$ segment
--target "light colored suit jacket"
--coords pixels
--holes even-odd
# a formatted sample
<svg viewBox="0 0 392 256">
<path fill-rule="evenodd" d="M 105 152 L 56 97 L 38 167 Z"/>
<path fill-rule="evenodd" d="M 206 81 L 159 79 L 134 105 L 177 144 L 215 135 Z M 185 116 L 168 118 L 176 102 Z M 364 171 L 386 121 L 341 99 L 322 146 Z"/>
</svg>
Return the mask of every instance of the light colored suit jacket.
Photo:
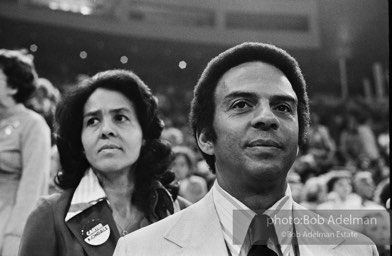
<svg viewBox="0 0 392 256">
<path fill-rule="evenodd" d="M 214 203 L 212 194 L 210 191 L 204 198 L 190 207 L 149 226 L 134 232 L 120 239 L 115 250 L 114 256 L 139 255 L 203 255 L 211 255 L 215 256 L 224 255 L 228 255 L 227 249 Z M 298 237 L 299 250 L 301 256 L 311 256 L 315 255 L 320 256 L 338 255 L 373 256 L 378 255 L 375 245 L 365 236 L 359 235 L 359 244 L 353 245 L 344 238 L 334 239 L 333 243 L 318 245 L 312 245 L 304 238 Z M 305 232 L 331 232 L 333 228 L 337 228 L 344 232 L 349 230 L 338 226 L 323 225 L 322 227 L 313 225 L 296 225 L 296 231 L 300 233 Z M 308 214 L 313 215 L 313 213 L 295 203 L 293 211 L 302 214 L 304 210 Z"/>
</svg>

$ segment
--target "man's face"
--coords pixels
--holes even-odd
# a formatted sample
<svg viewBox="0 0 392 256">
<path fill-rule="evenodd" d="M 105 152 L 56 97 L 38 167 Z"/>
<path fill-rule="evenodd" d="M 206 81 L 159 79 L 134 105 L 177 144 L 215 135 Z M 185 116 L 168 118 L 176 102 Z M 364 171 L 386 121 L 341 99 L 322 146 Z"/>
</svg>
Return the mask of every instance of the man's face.
<svg viewBox="0 0 392 256">
<path fill-rule="evenodd" d="M 298 145 L 298 132 L 297 97 L 287 77 L 278 69 L 271 65 L 261 62 L 248 62 L 235 67 L 226 72 L 219 81 L 215 93 L 215 110 L 213 124 L 213 128 L 217 136 L 211 150 L 205 153 L 215 155 L 217 174 L 228 182 L 240 183 L 277 181 L 284 180 L 296 157 Z"/>
</svg>

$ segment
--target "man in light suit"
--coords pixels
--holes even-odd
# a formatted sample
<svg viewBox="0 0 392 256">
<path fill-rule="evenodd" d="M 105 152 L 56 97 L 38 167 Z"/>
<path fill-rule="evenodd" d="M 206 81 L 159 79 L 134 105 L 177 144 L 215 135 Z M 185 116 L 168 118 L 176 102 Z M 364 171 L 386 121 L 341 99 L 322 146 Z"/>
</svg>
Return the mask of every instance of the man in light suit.
<svg viewBox="0 0 392 256">
<path fill-rule="evenodd" d="M 216 174 L 217 179 L 210 191 L 204 198 L 190 207 L 155 224 L 139 230 L 120 239 L 115 251 L 115 256 L 138 255 L 286 255 L 294 256 L 315 255 L 378 255 L 374 244 L 366 237 L 335 225 L 325 223 L 319 216 L 304 209 L 292 200 L 291 192 L 286 180 L 287 174 L 295 159 L 299 148 L 304 143 L 309 123 L 309 108 L 305 82 L 296 60 L 283 50 L 271 45 L 259 43 L 245 43 L 227 50 L 211 60 L 202 74 L 195 88 L 191 108 L 190 121 L 198 146 L 211 170 Z M 309 219 L 319 219 L 318 223 L 308 224 L 303 220 L 305 215 Z M 297 218 L 297 222 L 289 221 Z"/>
</svg>

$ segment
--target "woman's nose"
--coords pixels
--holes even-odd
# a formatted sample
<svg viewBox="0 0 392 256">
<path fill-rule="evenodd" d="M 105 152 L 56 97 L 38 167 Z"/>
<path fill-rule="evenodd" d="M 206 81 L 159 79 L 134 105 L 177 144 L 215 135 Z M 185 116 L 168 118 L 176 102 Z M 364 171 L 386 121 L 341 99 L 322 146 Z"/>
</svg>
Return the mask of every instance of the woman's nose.
<svg viewBox="0 0 392 256">
<path fill-rule="evenodd" d="M 101 136 L 104 137 L 115 136 L 116 134 L 115 128 L 112 122 L 107 120 L 105 120 L 102 122 L 101 129 Z"/>
</svg>

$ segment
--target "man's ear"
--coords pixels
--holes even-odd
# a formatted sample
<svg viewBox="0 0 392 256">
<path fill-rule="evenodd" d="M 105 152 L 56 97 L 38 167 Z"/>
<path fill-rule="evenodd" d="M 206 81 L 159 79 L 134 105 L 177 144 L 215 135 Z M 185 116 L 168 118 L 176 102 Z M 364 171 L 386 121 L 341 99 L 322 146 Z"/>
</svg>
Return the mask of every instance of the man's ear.
<svg viewBox="0 0 392 256">
<path fill-rule="evenodd" d="M 213 142 L 212 142 L 208 132 L 207 133 L 206 129 L 202 129 L 202 131 L 201 132 L 197 132 L 197 142 L 200 149 L 203 153 L 210 155 L 214 155 L 214 147 Z"/>
<path fill-rule="evenodd" d="M 18 91 L 18 89 L 16 88 L 8 87 L 7 94 L 11 96 L 17 95 L 16 94 Z"/>
</svg>

